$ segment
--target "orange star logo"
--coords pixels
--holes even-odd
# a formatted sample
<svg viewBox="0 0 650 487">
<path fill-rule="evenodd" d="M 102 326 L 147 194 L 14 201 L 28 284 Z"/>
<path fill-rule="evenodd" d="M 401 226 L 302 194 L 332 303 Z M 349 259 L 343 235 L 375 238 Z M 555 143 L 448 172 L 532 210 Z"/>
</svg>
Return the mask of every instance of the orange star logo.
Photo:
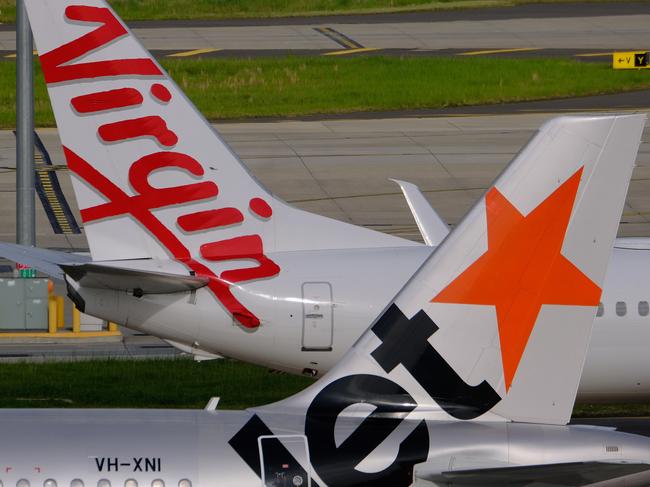
<svg viewBox="0 0 650 487">
<path fill-rule="evenodd" d="M 495 305 L 497 317 L 503 367 L 507 392 L 511 385 L 524 350 L 543 304 L 585 306 L 597 306 L 602 290 L 561 253 L 562 247 L 583 170 L 582 167 L 527 215 L 523 215 L 494 187 L 485 196 L 488 237 L 488 250 L 433 298 L 431 302 L 483 305 Z"/>
</svg>

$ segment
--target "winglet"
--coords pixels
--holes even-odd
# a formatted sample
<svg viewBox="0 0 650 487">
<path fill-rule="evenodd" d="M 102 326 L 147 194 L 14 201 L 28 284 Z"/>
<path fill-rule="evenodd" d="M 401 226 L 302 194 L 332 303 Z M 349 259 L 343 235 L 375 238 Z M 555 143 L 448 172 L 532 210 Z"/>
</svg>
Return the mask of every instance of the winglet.
<svg viewBox="0 0 650 487">
<path fill-rule="evenodd" d="M 419 188 L 415 184 L 393 178 L 389 179 L 399 185 L 402 191 L 420 232 L 427 246 L 438 246 L 449 233 L 449 227 L 429 203 Z"/>
</svg>

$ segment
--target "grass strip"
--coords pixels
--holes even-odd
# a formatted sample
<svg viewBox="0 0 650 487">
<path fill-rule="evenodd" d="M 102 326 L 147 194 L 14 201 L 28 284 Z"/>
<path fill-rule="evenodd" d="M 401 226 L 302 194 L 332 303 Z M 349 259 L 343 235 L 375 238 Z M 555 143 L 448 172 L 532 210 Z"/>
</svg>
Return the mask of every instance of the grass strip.
<svg viewBox="0 0 650 487">
<path fill-rule="evenodd" d="M 526 3 L 540 3 L 541 0 L 359 0 L 109 0 L 109 3 L 124 20 L 216 19 L 239 18 L 259 18 L 369 13 L 429 10 L 445 10 L 463 8 L 505 7 Z M 0 0 L 0 22 L 15 23 L 16 4 L 15 0 Z M 545 3 L 555 3 L 570 2 L 576 0 L 545 0 Z"/>
<path fill-rule="evenodd" d="M 211 396 L 221 396 L 219 407 L 226 409 L 241 409 L 276 401 L 287 397 L 309 385 L 314 379 L 284 374 L 272 373 L 267 369 L 230 360 L 217 360 L 198 363 L 188 359 L 160 360 L 104 360 L 73 362 L 0 364 L 0 387 L 0 407 L 120 408 L 203 408 Z"/>
<path fill-rule="evenodd" d="M 650 404 L 646 403 L 641 404 L 632 403 L 628 404 L 579 404 L 574 407 L 573 416 L 575 418 L 617 417 L 650 417 Z"/>
<path fill-rule="evenodd" d="M 51 408 L 203 408 L 211 396 L 220 396 L 219 409 L 241 409 L 265 404 L 285 398 L 303 389 L 314 381 L 310 378 L 272 372 L 266 368 L 224 359 L 197 363 L 189 359 L 153 360 L 107 360 L 43 363 L 0 363 L 0 408 Z M 574 417 L 642 416 L 650 416 L 650 404 L 628 404 L 624 405 L 577 405 L 574 410 Z"/>
<path fill-rule="evenodd" d="M 285 117 L 337 113 L 435 108 L 603 94 L 650 88 L 650 72 L 646 70 L 613 71 L 607 63 L 586 63 L 563 59 L 431 58 L 410 57 L 370 56 L 356 58 L 304 57 L 233 59 L 216 58 L 164 60 L 163 64 L 204 115 L 211 120 L 262 117 Z M 15 63 L 0 63 L 0 128 L 15 127 Z M 35 74 L 35 117 L 37 126 L 53 126 L 54 122 L 39 65 Z"/>
</svg>

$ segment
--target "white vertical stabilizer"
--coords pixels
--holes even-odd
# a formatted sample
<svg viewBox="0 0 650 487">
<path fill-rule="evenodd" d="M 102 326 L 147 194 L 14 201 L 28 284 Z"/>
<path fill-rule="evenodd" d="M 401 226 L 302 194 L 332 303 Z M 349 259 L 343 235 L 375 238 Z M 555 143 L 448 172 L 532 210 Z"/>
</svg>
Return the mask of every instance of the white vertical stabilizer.
<svg viewBox="0 0 650 487">
<path fill-rule="evenodd" d="M 620 219 L 646 116 L 642 115 L 592 117 L 563 117 L 548 122 L 509 166 L 336 367 L 311 388 L 285 402 L 284 406 L 304 404 L 327 387 L 362 397 L 378 386 L 389 392 L 380 401 L 404 409 L 411 399 L 418 404 L 412 414 L 426 409 L 428 419 L 503 419 L 536 423 L 565 424 L 570 418 L 607 266 Z"/>
<path fill-rule="evenodd" d="M 268 255 L 275 251 L 410 246 L 416 243 L 296 209 L 273 196 L 256 181 L 182 92 L 103 0 L 26 0 L 25 2 L 82 218 L 93 261 L 153 259 L 167 269 L 183 264 L 189 271 L 210 279 L 208 287 L 225 310 L 245 327 L 256 327 L 260 320 L 242 304 L 231 290 L 237 284 L 276 277 L 282 270 Z"/>
<path fill-rule="evenodd" d="M 216 253 L 247 254 L 259 249 L 262 253 L 291 250 L 414 245 L 409 241 L 298 210 L 277 199 L 256 181 L 179 88 L 103 0 L 26 0 L 26 4 L 61 139 L 73 176 L 74 187 L 94 261 L 153 257 L 182 259 L 185 254 L 201 259 L 201 247 L 211 242 L 231 240 L 216 249 Z"/>
</svg>

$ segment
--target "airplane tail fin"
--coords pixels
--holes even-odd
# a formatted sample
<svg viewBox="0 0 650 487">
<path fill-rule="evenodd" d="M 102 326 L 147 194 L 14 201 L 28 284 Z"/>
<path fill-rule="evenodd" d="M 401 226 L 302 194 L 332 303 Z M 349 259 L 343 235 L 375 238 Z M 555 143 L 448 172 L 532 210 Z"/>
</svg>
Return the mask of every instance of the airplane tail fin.
<svg viewBox="0 0 650 487">
<path fill-rule="evenodd" d="M 244 327 L 255 328 L 261 322 L 232 291 L 238 284 L 276 277 L 282 269 L 268 254 L 278 251 L 405 246 L 416 243 L 293 208 L 267 191 L 248 171 L 168 75 L 103 0 L 25 0 L 26 6 L 56 120 L 93 261 L 152 259 L 167 273 L 180 262 L 193 274 L 209 278 L 208 288 L 218 303 Z"/>
<path fill-rule="evenodd" d="M 216 266 L 228 260 L 282 250 L 411 245 L 408 241 L 295 209 L 272 195 L 252 176 L 158 63 L 103 0 L 26 0 L 26 5 L 54 113 L 72 178 L 93 260 L 114 260 L 144 258 L 205 259 Z"/>
<path fill-rule="evenodd" d="M 313 386 L 280 404 L 339 413 L 366 410 L 349 407 L 356 403 L 369 402 L 377 408 L 370 415 L 403 413 L 412 416 L 426 412 L 426 419 L 459 420 L 488 419 L 564 425 L 570 417 L 610 254 L 618 227 L 646 116 L 640 115 L 623 116 L 563 117 L 548 122 L 522 151 L 335 368 Z"/>
</svg>

